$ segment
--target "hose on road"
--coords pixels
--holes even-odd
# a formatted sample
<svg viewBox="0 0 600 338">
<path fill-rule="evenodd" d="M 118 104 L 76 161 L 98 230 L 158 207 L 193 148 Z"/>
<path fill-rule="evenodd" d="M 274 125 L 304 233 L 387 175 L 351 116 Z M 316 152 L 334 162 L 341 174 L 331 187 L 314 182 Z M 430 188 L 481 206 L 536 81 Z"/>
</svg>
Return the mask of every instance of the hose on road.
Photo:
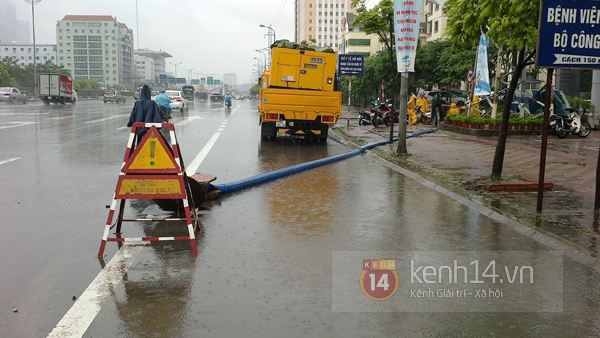
<svg viewBox="0 0 600 338">
<path fill-rule="evenodd" d="M 350 152 L 336 155 L 325 158 L 312 161 L 291 166 L 252 176 L 242 179 L 215 185 L 208 184 L 207 189 L 207 193 L 215 190 L 219 190 L 221 194 L 225 194 L 230 193 L 268 182 L 273 180 L 294 174 L 307 170 L 349 158 L 362 153 L 367 150 L 389 143 L 389 139 L 370 143 L 362 146 Z M 439 130 L 434 128 L 407 134 L 406 138 L 418 136 Z M 393 139 L 394 142 L 398 140 L 397 137 Z"/>
</svg>

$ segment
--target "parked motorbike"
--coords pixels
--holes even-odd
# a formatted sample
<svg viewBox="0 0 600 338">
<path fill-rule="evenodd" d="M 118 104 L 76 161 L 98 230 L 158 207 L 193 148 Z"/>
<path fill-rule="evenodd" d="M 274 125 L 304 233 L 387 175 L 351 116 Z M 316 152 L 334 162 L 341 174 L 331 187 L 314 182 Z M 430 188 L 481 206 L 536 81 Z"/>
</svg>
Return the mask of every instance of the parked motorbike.
<svg viewBox="0 0 600 338">
<path fill-rule="evenodd" d="M 368 125 L 372 124 L 372 117 L 374 114 L 374 113 L 363 111 L 359 111 L 358 124 L 361 125 Z"/>
<path fill-rule="evenodd" d="M 392 105 L 391 100 L 388 99 L 386 102 L 379 104 L 375 103 L 377 102 L 372 102 L 371 107 L 371 113 L 373 113 L 371 117 L 371 121 L 372 123 L 375 128 L 379 127 L 380 124 L 385 123 L 383 116 L 385 112 L 391 112 L 392 110 Z M 385 124 L 388 125 L 389 127 L 389 124 Z"/>
<path fill-rule="evenodd" d="M 421 106 L 417 106 L 416 108 L 417 122 L 415 123 L 420 124 L 431 124 L 432 122 L 431 117 L 431 113 L 423 112 L 421 110 Z"/>
<path fill-rule="evenodd" d="M 550 117 L 550 126 L 553 127 L 558 137 L 561 139 L 565 138 L 569 134 L 575 134 L 581 137 L 587 137 L 591 131 L 591 127 L 587 120 L 585 116 L 585 111 L 579 114 L 576 108 L 565 108 L 569 112 L 568 116 L 565 116 L 553 114 Z"/>
<path fill-rule="evenodd" d="M 393 113 L 390 106 L 390 109 L 383 113 L 383 121 L 386 126 L 390 126 L 393 119 L 393 123 L 398 123 L 399 121 L 399 114 L 400 116 L 399 110 L 393 110 Z"/>
</svg>

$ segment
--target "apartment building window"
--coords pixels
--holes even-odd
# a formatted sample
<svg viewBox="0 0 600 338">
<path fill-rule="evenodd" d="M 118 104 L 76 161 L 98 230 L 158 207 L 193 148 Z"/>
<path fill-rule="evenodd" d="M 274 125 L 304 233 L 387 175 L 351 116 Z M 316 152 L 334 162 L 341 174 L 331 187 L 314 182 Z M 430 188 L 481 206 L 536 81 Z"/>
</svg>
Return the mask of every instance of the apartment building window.
<svg viewBox="0 0 600 338">
<path fill-rule="evenodd" d="M 440 7 L 437 3 L 435 6 L 435 10 L 438 11 Z"/>
<path fill-rule="evenodd" d="M 24 48 L 20 48 L 20 51 L 23 52 L 24 50 Z"/>
<path fill-rule="evenodd" d="M 309 4 L 309 8 L 312 8 L 312 4 Z"/>
<path fill-rule="evenodd" d="M 434 23 L 434 32 L 438 32 L 438 22 L 437 19 Z"/>
<path fill-rule="evenodd" d="M 102 66 L 102 63 L 89 63 L 89 68 L 100 68 L 101 70 Z"/>
<path fill-rule="evenodd" d="M 312 27 L 309 27 L 309 31 L 312 31 Z"/>
</svg>

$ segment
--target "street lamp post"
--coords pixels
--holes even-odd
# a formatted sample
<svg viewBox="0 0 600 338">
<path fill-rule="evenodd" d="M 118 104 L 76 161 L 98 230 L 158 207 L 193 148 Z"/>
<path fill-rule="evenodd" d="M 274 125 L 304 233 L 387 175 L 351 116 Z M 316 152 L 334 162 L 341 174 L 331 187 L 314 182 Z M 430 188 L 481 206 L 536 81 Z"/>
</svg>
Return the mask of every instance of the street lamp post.
<svg viewBox="0 0 600 338">
<path fill-rule="evenodd" d="M 195 69 L 186 69 L 184 67 L 184 71 L 185 70 L 188 72 L 188 78 L 190 82 L 190 86 L 191 84 L 191 79 L 192 75 L 191 75 L 193 70 Z"/>
<path fill-rule="evenodd" d="M 34 96 L 37 96 L 38 90 L 37 68 L 36 51 L 35 29 L 35 24 L 34 5 L 42 1 L 40 0 L 25 0 L 26 3 L 31 4 L 32 15 L 32 19 L 33 49 L 33 56 L 34 78 Z"/>
<path fill-rule="evenodd" d="M 262 68 L 260 65 L 263 61 L 258 58 L 255 57 L 253 58 L 259 62 L 258 68 L 259 66 L 259 72 L 261 73 L 263 72 L 265 68 L 264 67 L 264 62 Z"/>
<path fill-rule="evenodd" d="M 174 65 L 175 71 L 175 79 L 177 79 L 177 65 L 181 64 L 182 62 L 175 63 L 171 62 L 168 62 L 173 65 Z"/>
<path fill-rule="evenodd" d="M 255 51 L 263 54 L 264 56 L 264 63 L 263 63 L 265 66 L 266 67 L 268 66 L 266 60 L 267 57 L 265 52 L 261 49 L 259 50 L 255 50 Z"/>
<path fill-rule="evenodd" d="M 272 43 L 276 41 L 276 35 L 275 30 L 270 26 L 272 25 L 266 26 L 262 24 L 261 23 L 260 27 L 265 28 L 269 29 L 268 30 L 267 37 L 268 35 L 268 49 L 272 44 Z M 270 64 L 271 58 L 271 52 L 269 49 L 269 64 Z M 271 42 L 271 32 L 273 37 L 273 42 Z"/>
</svg>

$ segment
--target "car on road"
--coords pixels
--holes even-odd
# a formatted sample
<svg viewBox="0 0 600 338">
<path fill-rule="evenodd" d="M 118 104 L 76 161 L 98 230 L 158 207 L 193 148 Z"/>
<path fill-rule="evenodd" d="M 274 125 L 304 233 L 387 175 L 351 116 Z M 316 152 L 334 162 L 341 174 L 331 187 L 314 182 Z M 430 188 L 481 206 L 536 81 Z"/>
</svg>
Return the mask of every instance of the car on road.
<svg viewBox="0 0 600 338">
<path fill-rule="evenodd" d="M 118 91 L 108 90 L 104 93 L 103 97 L 103 101 L 104 103 L 109 102 L 114 102 L 118 104 L 120 102 L 126 103 L 126 97 L 122 95 L 122 93 Z"/>
<path fill-rule="evenodd" d="M 24 91 L 23 93 L 20 89 L 13 87 L 0 87 L 0 101 L 5 101 L 11 103 L 11 104 L 17 102 L 22 102 L 26 104 L 28 100 L 28 97 Z"/>
<path fill-rule="evenodd" d="M 224 97 L 222 94 L 218 93 L 212 93 L 210 97 L 210 102 L 213 103 L 224 103 Z"/>
<path fill-rule="evenodd" d="M 182 112 L 185 110 L 189 110 L 189 101 L 184 97 L 182 92 L 177 90 L 166 90 L 165 92 L 171 101 L 171 108 L 174 110 L 179 110 Z"/>
</svg>

